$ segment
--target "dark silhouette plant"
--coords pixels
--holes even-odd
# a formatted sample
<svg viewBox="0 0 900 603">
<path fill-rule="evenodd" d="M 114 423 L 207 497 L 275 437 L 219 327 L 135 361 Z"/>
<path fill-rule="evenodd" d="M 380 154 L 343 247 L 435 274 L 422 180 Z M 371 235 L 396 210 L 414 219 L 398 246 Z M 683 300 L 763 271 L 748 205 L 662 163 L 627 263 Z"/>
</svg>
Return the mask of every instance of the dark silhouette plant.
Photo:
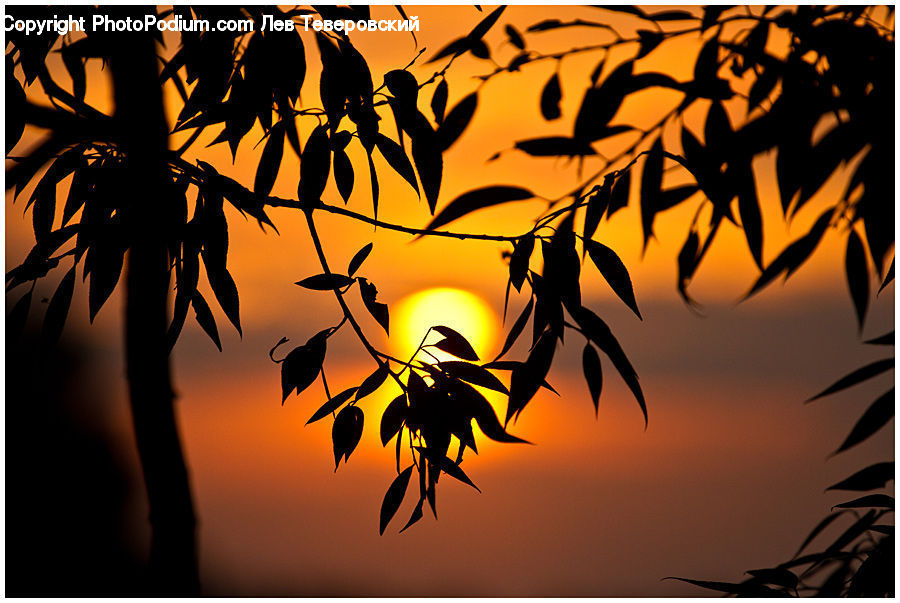
<svg viewBox="0 0 900 603">
<path fill-rule="evenodd" d="M 747 296 L 804 265 L 829 230 L 847 236 L 846 275 L 861 328 L 873 277 L 884 286 L 893 279 L 893 42 L 893 29 L 874 19 L 872 7 L 725 7 L 647 12 L 634 7 L 597 7 L 595 19 L 547 19 L 520 33 L 510 24 L 504 28 L 513 56 L 501 65 L 483 38 L 498 22 L 505 7 L 486 12 L 473 29 L 428 58 L 443 65 L 421 83 L 410 71 L 425 49 L 404 67 L 375 76 L 345 31 L 261 31 L 263 17 L 369 20 L 366 6 L 281 9 L 178 6 L 157 11 L 159 18 L 251 19 L 254 32 L 179 32 L 175 52 L 166 54 L 153 34 L 88 32 L 87 36 L 9 34 L 7 52 L 7 157 L 15 160 L 6 177 L 16 197 L 29 187 L 36 244 L 23 263 L 7 273 L 7 290 L 32 283 L 6 318 L 13 335 L 27 319 L 34 283 L 71 257 L 72 263 L 48 306 L 43 327 L 48 344 L 62 331 L 81 262 L 93 320 L 119 281 L 126 254 L 126 356 L 134 423 L 151 509 L 153 540 L 151 559 L 155 588 L 165 592 L 197 591 L 194 508 L 172 408 L 168 357 L 190 313 L 221 350 L 216 321 L 198 286 L 201 261 L 216 301 L 240 334 L 239 291 L 227 268 L 228 236 L 225 202 L 273 229 L 267 208 L 291 208 L 303 212 L 322 269 L 296 285 L 334 294 L 344 317 L 276 360 L 280 341 L 269 354 L 281 367 L 282 403 L 321 377 L 328 398 L 308 422 L 334 417 L 332 432 L 336 468 L 353 455 L 366 417 L 361 402 L 390 379 L 402 390 L 379 419 L 382 444 L 395 440 L 396 474 L 381 505 L 380 530 L 385 531 L 418 474 L 418 502 L 404 529 L 423 518 L 426 501 L 436 516 L 436 486 L 443 473 L 476 487 L 461 467 L 466 449 L 478 452 L 472 421 L 493 441 L 524 442 L 506 431 L 546 382 L 559 343 L 572 331 L 584 338 L 583 368 L 595 410 L 602 392 L 602 352 L 628 386 L 647 422 L 647 408 L 636 372 L 605 321 L 581 302 L 580 279 L 587 256 L 624 304 L 641 317 L 628 271 L 613 249 L 594 239 L 598 225 L 631 202 L 634 179 L 645 246 L 651 241 L 655 215 L 688 203 L 698 206 L 677 259 L 677 291 L 695 309 L 687 288 L 725 220 L 742 229 L 760 273 Z M 429 328 L 411 359 L 399 359 L 375 348 L 353 313 L 346 294 L 356 285 L 364 308 L 389 333 L 389 309 L 371 281 L 360 275 L 373 244 L 365 244 L 341 272 L 330 268 L 314 219 L 320 211 L 411 235 L 493 241 L 504 245 L 509 271 L 508 287 L 529 295 L 497 358 L 483 363 L 463 335 L 441 324 Z M 518 185 L 480 187 L 440 205 L 444 153 L 465 133 L 488 83 L 539 62 L 561 61 L 577 53 L 599 56 L 573 124 L 563 135 L 519 140 L 512 148 L 533 157 L 575 158 L 586 175 L 564 194 L 549 199 Z M 893 527 L 877 523 L 888 500 L 877 495 L 847 504 L 871 510 L 824 552 L 754 573 L 745 584 L 691 582 L 733 594 L 886 593 L 886 553 L 893 550 Z M 833 173 L 853 164 L 847 187 L 807 232 L 767 263 L 753 158 L 774 150 L 781 204 L 786 221 L 798 213 Z M 181 158 L 207 128 L 223 127 L 215 142 L 229 144 L 233 157 L 258 120 L 265 135 L 252 189 L 224 175 L 211 164 Z M 437 214 L 424 229 L 378 220 L 379 176 L 372 158 L 377 152 Z M 359 385 L 331 395 L 324 369 L 329 337 L 349 324 L 375 365 Z M 544 199 L 546 206 L 526 232 L 491 234 L 438 230 L 471 212 L 528 199 Z M 687 35 L 705 40 L 687 81 L 640 69 L 640 59 Z M 626 98 L 653 87 L 680 93 L 680 102 L 647 129 L 613 122 Z M 356 143 L 365 151 L 372 194 L 372 216 L 322 199 L 331 171 L 345 205 L 358 175 L 345 150 Z M 110 116 L 85 103 L 85 68 L 87 60 L 103 60 L 109 65 L 116 111 Z M 530 36 L 570 26 L 597 30 L 598 43 L 544 54 L 528 49 Z M 475 91 L 447 109 L 452 63 L 470 55 L 492 66 Z M 534 98 L 545 120 L 560 120 L 562 95 L 574 93 L 556 72 Z M 866 439 L 893 416 L 892 394 L 876 403 L 851 433 L 851 445 Z M 287 152 L 301 159 L 296 200 L 270 195 Z M 305 44 L 316 43 L 321 63 L 318 100 L 298 99 L 307 71 Z M 169 133 L 159 90 L 170 81 L 180 93 L 181 109 Z M 858 489 L 893 479 L 893 463 L 865 470 L 848 480 Z M 22 156 L 13 152 L 26 124 L 50 131 L 44 140 Z M 51 51 L 60 53 L 73 85 L 71 92 L 57 84 L 47 65 Z M 705 109 L 703 143 L 682 119 L 688 107 Z M 605 11 L 624 13 L 636 23 L 634 35 L 621 33 L 605 20 Z M 503 360 L 531 322 L 530 347 L 523 360 Z M 503 422 L 475 385 L 508 397 Z M 19 77 L 29 86 L 38 81 L 52 108 L 28 101 Z M 695 184 L 664 186 L 669 166 L 686 171 Z M 829 563 L 842 566 L 820 586 L 806 581 Z M 72 174 L 69 194 L 58 212 L 57 185 Z M 620 146 L 613 156 L 600 154 L 593 144 L 610 139 Z M 21 8 L 15 17 L 46 17 L 46 9 Z M 667 131 L 680 133 L 680 149 L 662 141 Z M 172 133 L 192 133 L 178 148 L 170 148 Z M 459 359 L 445 362 L 433 357 L 432 346 Z M 297 120 L 315 127 L 303 142 Z M 614 65 L 612 50 L 632 52 Z M 173 277 L 173 312 L 166 310 Z M 72 8 L 90 19 L 93 8 Z M 509 387 L 496 375 L 509 371 Z M 443 338 L 427 344 L 432 330 Z"/>
</svg>

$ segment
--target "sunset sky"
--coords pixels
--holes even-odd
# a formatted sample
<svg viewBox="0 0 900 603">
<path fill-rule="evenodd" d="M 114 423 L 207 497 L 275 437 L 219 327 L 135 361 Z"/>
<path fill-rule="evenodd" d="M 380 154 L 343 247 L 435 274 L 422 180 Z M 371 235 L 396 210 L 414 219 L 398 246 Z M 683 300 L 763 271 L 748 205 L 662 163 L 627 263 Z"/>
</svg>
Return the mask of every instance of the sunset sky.
<svg viewBox="0 0 900 603">
<path fill-rule="evenodd" d="M 616 250 L 630 271 L 643 322 L 627 309 L 588 262 L 582 280 L 584 303 L 608 322 L 640 376 L 650 415 L 646 432 L 638 405 L 608 362 L 596 419 L 581 369 L 582 341 L 568 335 L 548 379 L 561 396 L 541 391 L 509 431 L 536 445 L 496 444 L 479 436 L 479 455 L 465 459 L 466 471 L 483 493 L 448 479 L 438 487 L 438 522 L 430 516 L 398 536 L 414 502 L 410 496 L 383 537 L 378 535 L 378 511 L 393 476 L 393 447 L 382 448 L 377 431 L 381 411 L 396 393 L 387 386 L 360 404 L 366 412 L 363 440 L 347 464 L 334 473 L 330 420 L 303 425 L 326 398 L 319 382 L 281 406 L 279 369 L 266 354 L 282 336 L 301 343 L 342 316 L 332 295 L 303 290 L 292 283 L 320 271 L 303 217 L 293 209 L 269 210 L 280 236 L 229 210 L 229 268 L 240 290 L 242 340 L 215 306 L 224 351 L 220 353 L 190 318 L 172 356 L 180 422 L 200 520 L 201 579 L 209 595 L 518 596 L 706 595 L 705 591 L 662 577 L 739 581 L 744 571 L 789 559 L 814 524 L 844 495 L 823 490 L 866 464 L 893 457 L 893 426 L 863 445 L 827 461 L 868 403 L 888 386 L 888 378 L 806 406 L 803 401 L 860 364 L 879 358 L 885 350 L 861 345 L 843 270 L 844 240 L 830 230 L 812 259 L 783 286 L 777 282 L 747 302 L 737 303 L 758 275 L 741 230 L 726 224 L 689 290 L 705 316 L 688 309 L 677 295 L 675 259 L 697 202 L 663 214 L 656 220 L 656 238 L 642 255 L 639 210 L 634 203 L 600 225 L 595 238 Z M 507 273 L 501 254 L 509 245 L 411 237 L 331 215 L 315 214 L 330 264 L 339 271 L 366 242 L 375 248 L 359 273 L 375 284 L 391 311 L 391 340 L 365 313 L 355 292 L 350 298 L 373 342 L 397 355 L 408 354 L 427 319 L 459 321 L 485 358 L 497 354 L 508 329 L 500 324 Z M 577 184 L 578 162 L 532 158 L 511 149 L 514 141 L 569 131 L 599 55 L 591 54 L 562 62 L 562 119 L 549 123 L 540 118 L 538 98 L 555 65 L 543 62 L 490 80 L 480 91 L 478 111 L 468 129 L 445 155 L 439 209 L 462 192 L 493 184 L 523 185 L 546 197 L 557 197 Z M 110 400 L 104 413 L 140 488 L 124 378 L 120 290 L 89 325 L 86 290 L 79 280 L 64 340 L 81 347 L 91 363 L 83 379 Z M 757 158 L 759 191 L 766 226 L 765 259 L 769 261 L 813 222 L 841 182 L 830 182 L 789 225 L 781 219 L 773 156 Z M 419 46 L 428 49 L 412 71 L 422 81 L 444 63 L 421 63 L 485 16 L 469 6 L 405 7 L 420 19 Z M 500 63 L 514 55 L 502 27 L 511 23 L 521 31 L 541 19 L 603 18 L 629 32 L 636 23 L 627 17 L 588 7 L 512 6 L 485 38 Z M 376 160 L 381 184 L 379 219 L 423 228 L 431 218 L 426 204 L 382 161 Z M 418 53 L 408 33 L 359 32 L 350 37 L 370 65 L 377 87 L 384 72 L 405 66 Z M 325 367 L 332 392 L 356 385 L 376 367 L 347 328 L 331 339 Z M 233 162 L 226 144 L 204 148 L 219 132 L 212 127 L 184 158 L 203 160 L 250 187 L 259 161 L 258 123 Z M 535 200 L 475 214 L 452 224 L 451 230 L 503 234 L 524 233 L 544 204 Z M 6 193 L 6 270 L 22 261 L 33 243 L 30 215 Z M 640 60 L 637 66 L 686 79 L 703 40 L 696 36 Z M 475 89 L 492 64 L 466 55 L 448 72 L 449 108 Z M 679 101 L 658 92 L 629 100 L 612 123 L 649 123 Z M 596 41 L 593 30 L 570 29 L 526 36 L 534 50 L 555 51 Z M 884 290 L 871 307 L 863 338 L 879 336 L 893 327 L 894 284 Z M 91 60 L 87 101 L 104 111 L 113 109 L 105 73 Z M 358 176 L 349 209 L 371 215 L 365 158 L 350 154 Z M 311 32 L 302 35 L 310 68 L 301 99 L 318 106 L 317 53 Z M 273 195 L 296 198 L 297 158 L 287 151 Z M 145 502 L 139 492 L 131 509 L 141 542 L 147 543 Z M 435 307 L 422 302 L 430 289 L 457 289 Z M 376 6 L 372 18 L 399 18 L 392 6 Z M 342 205 L 332 178 L 323 199 Z M 528 300 L 512 295 L 510 315 L 514 318 Z M 170 121 L 177 114 L 178 98 L 167 89 Z M 17 150 L 28 148 L 41 134 L 29 130 Z M 728 107 L 734 123 L 744 118 L 738 102 Z M 427 116 L 432 86 L 419 96 Z M 49 298 L 56 279 L 37 290 Z M 388 136 L 397 139 L 392 119 L 386 119 Z M 522 358 L 527 350 L 517 344 L 511 357 Z M 300 122 L 304 140 L 314 123 Z"/>
</svg>

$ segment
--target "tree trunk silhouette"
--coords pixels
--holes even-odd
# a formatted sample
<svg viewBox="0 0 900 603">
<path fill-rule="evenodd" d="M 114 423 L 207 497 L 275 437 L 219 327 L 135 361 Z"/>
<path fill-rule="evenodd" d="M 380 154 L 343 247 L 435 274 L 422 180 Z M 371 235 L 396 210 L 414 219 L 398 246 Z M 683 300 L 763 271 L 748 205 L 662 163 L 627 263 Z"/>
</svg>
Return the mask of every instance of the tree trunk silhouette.
<svg viewBox="0 0 900 603">
<path fill-rule="evenodd" d="M 150 558 L 150 588 L 158 593 L 178 594 L 199 592 L 196 546 L 196 523 L 188 474 L 183 455 L 173 406 L 174 396 L 171 384 L 166 336 L 169 281 L 167 242 L 168 216 L 172 209 L 167 172 L 168 130 L 165 118 L 154 39 L 150 34 L 132 32 L 127 35 L 116 34 L 117 44 L 110 62 L 113 84 L 116 120 L 122 148 L 127 158 L 125 173 L 126 190 L 120 192 L 127 200 L 123 218 L 129 251 L 125 311 L 125 348 L 127 373 L 134 428 L 149 502 L 152 539 Z"/>
</svg>

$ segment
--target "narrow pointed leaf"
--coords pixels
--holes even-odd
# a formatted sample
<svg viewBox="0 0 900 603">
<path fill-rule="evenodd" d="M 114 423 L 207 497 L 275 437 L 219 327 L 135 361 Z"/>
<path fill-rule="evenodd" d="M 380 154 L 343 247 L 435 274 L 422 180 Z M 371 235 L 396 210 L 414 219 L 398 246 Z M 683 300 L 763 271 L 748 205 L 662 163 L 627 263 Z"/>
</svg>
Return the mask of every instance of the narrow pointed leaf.
<svg viewBox="0 0 900 603">
<path fill-rule="evenodd" d="M 398 510 L 407 491 L 413 468 L 412 465 L 398 475 L 393 481 L 389 487 L 384 497 L 380 512 L 380 534 L 383 534 L 387 526 Z"/>
<path fill-rule="evenodd" d="M 357 390 L 358 388 L 354 387 L 343 391 L 330 399 L 323 404 L 306 423 L 307 425 L 315 422 L 325 417 L 334 412 L 350 399 Z"/>
</svg>

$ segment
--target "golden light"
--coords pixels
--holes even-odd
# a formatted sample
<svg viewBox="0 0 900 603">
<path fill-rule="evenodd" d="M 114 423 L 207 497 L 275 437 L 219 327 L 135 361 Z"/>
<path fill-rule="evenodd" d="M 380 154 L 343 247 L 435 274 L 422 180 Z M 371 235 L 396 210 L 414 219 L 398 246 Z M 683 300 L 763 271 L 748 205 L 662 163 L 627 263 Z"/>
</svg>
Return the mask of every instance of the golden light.
<svg viewBox="0 0 900 603">
<path fill-rule="evenodd" d="M 471 292 L 453 288 L 432 288 L 408 295 L 392 307 L 392 326 L 397 325 L 391 337 L 392 353 L 404 361 L 412 356 L 430 327 L 441 325 L 454 329 L 468 340 L 482 360 L 490 360 L 491 354 L 496 353 L 497 333 L 500 318 L 482 298 Z M 449 360 L 455 358 L 435 348 L 427 349 L 440 360 Z M 434 344 L 443 337 L 432 331 L 425 344 Z M 433 360 L 426 354 L 422 353 L 417 357 L 424 361 Z"/>
</svg>

